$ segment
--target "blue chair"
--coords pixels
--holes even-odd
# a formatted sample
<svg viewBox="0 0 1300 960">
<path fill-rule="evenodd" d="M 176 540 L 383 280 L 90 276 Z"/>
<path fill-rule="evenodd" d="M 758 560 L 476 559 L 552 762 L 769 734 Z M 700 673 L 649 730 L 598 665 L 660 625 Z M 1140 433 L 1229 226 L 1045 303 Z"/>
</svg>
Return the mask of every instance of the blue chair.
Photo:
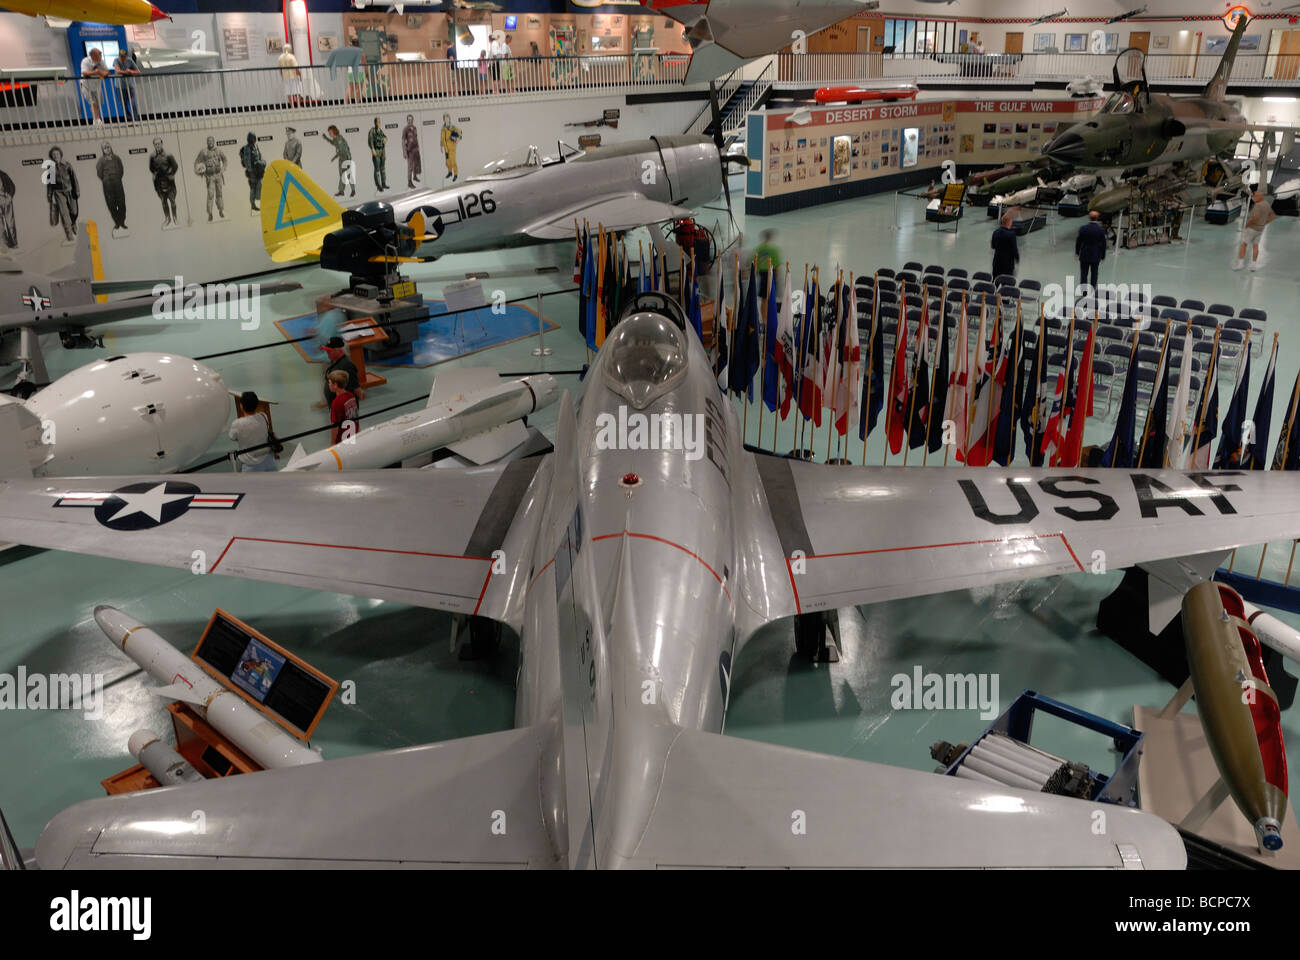
<svg viewBox="0 0 1300 960">
<path fill-rule="evenodd" d="M 982 271 L 978 271 L 970 275 L 971 281 L 992 283 L 993 278 L 990 273 Z"/>
<path fill-rule="evenodd" d="M 1140 348 L 1156 348 L 1158 341 L 1156 334 L 1149 331 L 1137 333 L 1137 341 Z"/>
<path fill-rule="evenodd" d="M 1239 318 L 1248 320 L 1261 324 L 1267 322 L 1267 314 L 1265 310 L 1254 308 L 1243 308 L 1238 314 Z"/>
<path fill-rule="evenodd" d="M 1189 318 L 1188 312 L 1181 309 L 1169 308 L 1165 308 L 1160 312 L 1160 317 L 1170 323 L 1184 325 L 1186 324 Z"/>
<path fill-rule="evenodd" d="M 1168 307 L 1178 307 L 1178 301 L 1173 297 L 1165 295 L 1157 295 L 1152 298 L 1151 302 L 1152 306 L 1161 308 Z"/>
<path fill-rule="evenodd" d="M 1179 307 L 1190 312 L 1205 312 L 1205 302 L 1195 299 L 1185 299 L 1180 302 Z"/>
<path fill-rule="evenodd" d="M 1139 348 L 1136 352 L 1136 362 L 1155 366 L 1160 364 L 1161 354 L 1160 350 Z"/>
<path fill-rule="evenodd" d="M 941 277 L 946 273 L 943 267 L 936 265 L 927 265 L 923 272 L 927 275 L 937 275 Z"/>
<path fill-rule="evenodd" d="M 1211 337 L 1218 328 L 1220 323 L 1219 318 L 1204 314 L 1199 314 L 1191 318 L 1193 329 L 1199 329 Z"/>
<path fill-rule="evenodd" d="M 891 268 L 878 268 L 875 273 L 878 278 L 894 278 L 896 272 Z"/>
<path fill-rule="evenodd" d="M 967 279 L 969 276 L 968 272 L 962 268 L 949 268 L 946 275 L 950 278 L 956 278 Z"/>
<path fill-rule="evenodd" d="M 902 270 L 904 271 L 920 273 L 924 269 L 921 263 L 917 261 L 909 261 L 903 264 Z"/>
<path fill-rule="evenodd" d="M 996 286 L 1015 286 L 1017 282 L 1014 276 L 1005 274 L 996 276 L 993 281 Z"/>
<path fill-rule="evenodd" d="M 905 270 L 901 270 L 895 275 L 895 279 L 901 282 L 916 282 L 918 278 L 917 274 L 913 272 Z"/>
<path fill-rule="evenodd" d="M 947 282 L 947 288 L 951 291 L 961 291 L 970 289 L 970 281 L 963 277 L 954 277 L 950 276 Z"/>
<path fill-rule="evenodd" d="M 1210 305 L 1206 311 L 1208 314 L 1225 317 L 1233 317 L 1235 313 L 1235 309 L 1228 305 L 1219 303 L 1215 303 Z"/>
</svg>

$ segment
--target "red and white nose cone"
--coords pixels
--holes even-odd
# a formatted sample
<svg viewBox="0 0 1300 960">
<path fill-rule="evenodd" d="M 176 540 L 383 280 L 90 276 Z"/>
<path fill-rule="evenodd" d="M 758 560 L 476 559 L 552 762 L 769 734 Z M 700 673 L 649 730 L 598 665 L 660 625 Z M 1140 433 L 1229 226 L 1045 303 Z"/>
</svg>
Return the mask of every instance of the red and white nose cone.
<svg viewBox="0 0 1300 960">
<path fill-rule="evenodd" d="M 170 16 L 155 5 L 151 3 L 150 23 L 163 19 L 171 20 Z"/>
</svg>

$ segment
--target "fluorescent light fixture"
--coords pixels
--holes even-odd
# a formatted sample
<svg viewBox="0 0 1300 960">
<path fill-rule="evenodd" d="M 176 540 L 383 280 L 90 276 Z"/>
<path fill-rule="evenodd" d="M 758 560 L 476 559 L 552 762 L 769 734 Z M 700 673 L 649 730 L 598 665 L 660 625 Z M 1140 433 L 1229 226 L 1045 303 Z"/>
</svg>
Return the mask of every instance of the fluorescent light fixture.
<svg viewBox="0 0 1300 960">
<path fill-rule="evenodd" d="M 1266 96 L 1262 98 L 1264 102 L 1275 103 L 1294 103 L 1298 100 L 1296 97 L 1286 96 Z"/>
</svg>

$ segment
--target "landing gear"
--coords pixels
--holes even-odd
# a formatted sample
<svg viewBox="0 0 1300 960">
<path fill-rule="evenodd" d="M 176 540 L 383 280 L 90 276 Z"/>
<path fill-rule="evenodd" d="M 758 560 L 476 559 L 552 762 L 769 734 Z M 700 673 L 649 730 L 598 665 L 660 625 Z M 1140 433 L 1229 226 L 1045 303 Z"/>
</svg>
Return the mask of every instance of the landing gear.
<svg viewBox="0 0 1300 960">
<path fill-rule="evenodd" d="M 833 663 L 839 661 L 838 643 L 839 639 L 838 611 L 796 615 L 795 620 L 795 643 L 798 654 L 814 663 Z"/>
</svg>

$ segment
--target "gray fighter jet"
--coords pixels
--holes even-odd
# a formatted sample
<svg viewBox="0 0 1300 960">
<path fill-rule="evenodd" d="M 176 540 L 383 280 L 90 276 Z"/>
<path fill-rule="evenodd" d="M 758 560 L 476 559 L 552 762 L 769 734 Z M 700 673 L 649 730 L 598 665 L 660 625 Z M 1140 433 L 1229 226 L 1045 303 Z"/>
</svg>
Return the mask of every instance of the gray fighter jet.
<svg viewBox="0 0 1300 960">
<path fill-rule="evenodd" d="M 736 410 L 718 390 L 708 355 L 674 301 L 645 293 L 632 302 L 592 362 L 580 404 L 561 395 L 554 453 L 508 464 L 447 470 L 231 475 L 0 481 L 0 540 L 189 569 L 195 549 L 213 558 L 208 573 L 305 586 L 445 610 L 514 632 L 520 640 L 515 730 L 80 803 L 55 816 L 35 846 L 40 867 L 571 866 L 1181 867 L 1187 856 L 1173 826 L 1135 810 L 722 736 L 734 662 L 745 644 L 766 623 L 841 607 L 1079 571 L 1102 555 L 1111 569 L 1176 557 L 1209 570 L 1234 546 L 1300 536 L 1300 479 L 1285 472 L 1200 472 L 1010 468 L 973 471 L 826 466 L 747 452 Z M 194 809 L 205 811 L 205 830 L 190 828 Z M 333 517 L 322 541 L 320 517 Z"/>
</svg>

